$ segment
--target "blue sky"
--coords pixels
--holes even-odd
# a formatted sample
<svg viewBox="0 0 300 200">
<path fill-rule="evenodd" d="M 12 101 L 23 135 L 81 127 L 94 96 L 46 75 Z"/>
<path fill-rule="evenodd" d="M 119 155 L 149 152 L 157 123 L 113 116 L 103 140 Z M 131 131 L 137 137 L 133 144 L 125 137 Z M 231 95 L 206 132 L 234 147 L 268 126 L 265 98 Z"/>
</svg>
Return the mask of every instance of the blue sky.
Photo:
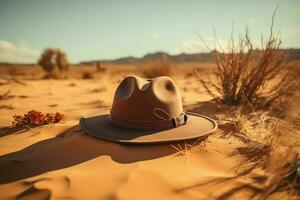
<svg viewBox="0 0 300 200">
<path fill-rule="evenodd" d="M 148 52 L 165 51 L 171 54 L 177 54 L 182 52 L 191 53 L 208 51 L 200 41 L 197 32 L 201 35 L 208 44 L 212 44 L 213 30 L 214 25 L 221 41 L 227 41 L 230 37 L 233 23 L 235 34 L 238 35 L 244 31 L 246 24 L 249 28 L 251 38 L 259 44 L 261 33 L 265 36 L 269 35 L 272 13 L 279 3 L 274 30 L 280 32 L 284 47 L 300 47 L 300 0 L 254 0 L 250 1 L 234 0 L 221 1 L 213 0 L 120 0 L 93 0 L 54 0 L 50 1 L 42 0 L 0 0 L 0 61 L 11 62 L 35 62 L 41 52 L 48 47 L 57 47 L 65 50 L 71 62 L 95 59 L 107 59 L 128 56 L 142 56 Z"/>
</svg>

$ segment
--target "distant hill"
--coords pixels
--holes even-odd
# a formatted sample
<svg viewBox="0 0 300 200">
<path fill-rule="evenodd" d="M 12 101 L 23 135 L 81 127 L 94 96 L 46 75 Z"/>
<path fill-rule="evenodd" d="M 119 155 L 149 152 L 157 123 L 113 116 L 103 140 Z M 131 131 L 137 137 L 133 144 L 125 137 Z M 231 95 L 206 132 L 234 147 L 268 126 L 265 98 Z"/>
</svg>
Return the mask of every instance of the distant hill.
<svg viewBox="0 0 300 200">
<path fill-rule="evenodd" d="M 97 60 L 80 62 L 79 64 L 90 65 L 94 65 L 97 61 L 101 61 L 102 63 L 117 64 L 136 64 L 155 60 L 166 59 L 174 63 L 191 62 L 208 62 L 213 61 L 214 58 L 212 53 L 187 54 L 183 53 L 178 55 L 171 55 L 167 53 L 163 52 L 157 52 L 155 53 L 151 53 L 147 54 L 140 58 L 134 57 L 127 57 L 110 60 Z"/>
<path fill-rule="evenodd" d="M 167 53 L 163 52 L 154 52 L 156 53 L 151 53 L 147 54 L 142 57 L 139 57 L 141 58 L 129 56 L 131 57 L 125 57 L 116 59 L 112 59 L 94 60 L 81 62 L 75 65 L 95 65 L 96 62 L 100 61 L 105 64 L 105 63 L 112 64 L 128 64 L 132 65 L 149 61 L 162 59 L 166 59 L 174 63 L 193 62 L 214 62 L 214 57 L 212 53 L 204 53 L 188 54 L 184 53 L 176 55 L 171 55 Z M 286 53 L 291 60 L 300 60 L 300 49 L 282 49 L 282 51 Z M 4 63 L 0 63 L 1 66 L 28 66 L 37 65 L 36 63 L 30 64 L 22 64 Z M 259 56 L 260 51 L 261 50 L 255 50 L 254 54 Z"/>
<path fill-rule="evenodd" d="M 163 52 L 157 52 L 155 53 L 151 53 L 147 54 L 140 58 L 134 57 L 127 57 L 109 60 L 99 60 L 87 61 L 79 63 L 79 64 L 92 65 L 96 63 L 94 62 L 101 61 L 102 63 L 117 64 L 136 64 L 153 60 L 166 59 L 174 63 L 193 62 L 212 62 L 214 61 L 214 57 L 212 53 L 204 53 L 188 54 L 184 53 L 176 55 L 171 55 L 167 53 Z M 300 60 L 300 49 L 282 49 L 282 51 L 286 53 L 289 57 L 289 59 L 294 60 Z M 259 54 L 261 50 L 256 50 L 255 54 Z"/>
<path fill-rule="evenodd" d="M 300 60 L 300 49 L 284 49 L 286 50 L 282 50 L 287 53 L 287 54 L 291 60 Z"/>
</svg>

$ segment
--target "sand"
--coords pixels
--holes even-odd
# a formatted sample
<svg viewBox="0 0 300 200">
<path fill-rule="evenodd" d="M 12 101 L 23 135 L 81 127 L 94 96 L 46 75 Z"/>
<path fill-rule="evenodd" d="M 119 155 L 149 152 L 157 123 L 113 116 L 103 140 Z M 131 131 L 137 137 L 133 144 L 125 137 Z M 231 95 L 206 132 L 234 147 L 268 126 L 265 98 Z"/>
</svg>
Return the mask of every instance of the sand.
<svg viewBox="0 0 300 200">
<path fill-rule="evenodd" d="M 219 137 L 223 134 L 220 130 L 193 148 L 184 151 L 186 142 L 171 144 L 147 145 L 124 145 L 97 139 L 82 132 L 78 124 L 79 117 L 91 114 L 96 114 L 102 109 L 110 106 L 116 86 L 125 74 L 114 75 L 106 73 L 99 79 L 84 80 L 80 79 L 54 80 L 24 80 L 22 84 L 16 82 L 0 85 L 1 93 L 9 90 L 10 98 L 0 101 L 0 199 L 105 199 L 109 200 L 126 199 L 132 200 L 151 199 L 214 199 L 226 197 L 226 193 L 229 189 L 246 181 L 241 179 L 230 179 L 236 175 L 234 168 L 239 164 L 239 158 L 230 156 L 233 149 L 239 142 L 233 139 Z M 23 113 L 35 109 L 45 112 L 63 112 L 66 117 L 61 123 L 42 126 L 27 130 L 16 131 L 11 125 L 13 115 Z M 177 75 L 173 77 L 182 92 L 185 107 L 197 105 L 195 110 L 209 115 L 211 110 L 216 108 L 200 102 L 208 101 L 210 97 L 202 93 L 197 82 L 194 77 L 185 77 Z M 228 180 L 225 185 L 223 180 Z M 243 193 L 243 198 L 248 194 Z"/>
</svg>

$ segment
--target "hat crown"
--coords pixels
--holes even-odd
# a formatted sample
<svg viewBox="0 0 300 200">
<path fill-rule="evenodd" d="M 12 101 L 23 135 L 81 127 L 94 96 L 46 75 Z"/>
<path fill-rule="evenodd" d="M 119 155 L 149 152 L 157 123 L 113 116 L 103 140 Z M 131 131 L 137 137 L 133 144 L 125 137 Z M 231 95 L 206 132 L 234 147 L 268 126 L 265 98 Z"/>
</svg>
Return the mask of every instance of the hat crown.
<svg viewBox="0 0 300 200">
<path fill-rule="evenodd" d="M 166 76 L 163 76 L 152 79 L 144 79 L 137 76 L 128 76 L 120 83 L 115 93 L 113 102 L 111 110 L 112 114 L 120 118 L 123 118 L 128 120 L 143 121 L 157 121 L 174 118 L 179 116 L 183 112 L 180 92 L 172 79 Z"/>
</svg>

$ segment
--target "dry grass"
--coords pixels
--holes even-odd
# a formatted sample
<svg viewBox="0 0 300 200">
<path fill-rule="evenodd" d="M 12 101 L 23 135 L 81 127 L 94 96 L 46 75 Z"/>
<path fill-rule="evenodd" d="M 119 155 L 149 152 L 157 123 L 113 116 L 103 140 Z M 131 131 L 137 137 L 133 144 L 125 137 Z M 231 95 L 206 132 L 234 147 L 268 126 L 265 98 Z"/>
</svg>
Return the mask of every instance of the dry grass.
<svg viewBox="0 0 300 200">
<path fill-rule="evenodd" d="M 104 86 L 100 86 L 102 87 L 92 89 L 90 92 L 93 93 L 98 93 L 102 92 L 107 91 L 107 88 Z"/>
<path fill-rule="evenodd" d="M 202 75 L 200 70 L 196 70 L 196 74 L 201 84 L 206 90 L 211 95 L 215 98 L 219 98 L 223 103 L 233 105 L 239 105 L 246 102 L 262 108 L 268 107 L 270 105 L 276 100 L 293 90 L 295 83 L 295 77 L 290 67 L 287 67 L 288 62 L 287 58 L 280 50 L 281 41 L 278 36 L 274 36 L 272 29 L 274 24 L 272 23 L 270 35 L 265 44 L 262 39 L 262 50 L 259 52 L 254 49 L 253 43 L 250 39 L 248 33 L 248 28 L 245 32 L 245 35 L 240 37 L 239 41 L 236 43 L 232 35 L 232 38 L 225 48 L 220 44 L 216 36 L 216 41 L 215 50 L 218 46 L 222 51 L 213 51 L 217 67 L 214 71 L 212 77 L 206 75 Z M 274 15 L 272 19 L 272 22 L 274 21 Z"/>
<path fill-rule="evenodd" d="M 231 154 L 233 155 L 242 157 L 239 165 L 236 169 L 239 177 L 245 175 L 250 176 L 253 180 L 251 187 L 256 188 L 255 192 L 253 195 L 254 199 L 268 199 L 283 193 L 289 197 L 297 199 L 300 195 L 300 165 L 299 148 L 300 137 L 299 130 L 284 121 L 277 118 L 267 116 L 263 113 L 254 113 L 251 115 L 245 116 L 241 115 L 237 116 L 233 122 L 236 128 L 234 133 L 248 139 L 243 141 L 244 145 L 238 148 Z M 252 173 L 257 169 L 263 170 L 261 174 Z"/>
<path fill-rule="evenodd" d="M 273 155 L 269 156 L 268 163 L 265 167 L 265 177 L 267 178 L 263 188 L 261 196 L 264 198 L 271 196 L 273 194 L 280 192 L 284 192 L 291 197 L 298 198 L 300 197 L 300 160 L 299 153 L 292 148 L 286 148 L 282 149 L 278 148 L 273 150 Z"/>
<path fill-rule="evenodd" d="M 185 141 L 181 143 L 173 144 L 169 145 L 176 150 L 177 150 L 177 155 L 180 156 L 184 156 L 185 158 L 185 163 L 186 165 L 189 161 L 189 157 L 190 158 L 192 153 L 192 149 L 201 147 L 205 147 L 206 145 L 207 139 L 208 141 L 208 135 L 200 137 L 199 138 L 193 141 L 188 141 L 190 142 Z"/>
<path fill-rule="evenodd" d="M 9 95 L 10 91 L 11 90 L 7 90 L 7 91 L 1 94 L 0 95 L 0 100 L 5 100 L 10 98 L 13 97 Z"/>
<path fill-rule="evenodd" d="M 13 66 L 12 65 L 8 71 L 8 74 L 12 77 L 16 76 L 20 76 L 25 75 L 25 74 L 24 70 L 23 72 L 20 68 Z"/>
<path fill-rule="evenodd" d="M 160 76 L 169 76 L 171 73 L 171 65 L 169 61 L 167 60 L 156 60 L 146 63 L 144 63 L 137 67 L 139 68 L 142 75 L 147 78 L 154 78 Z"/>
</svg>

